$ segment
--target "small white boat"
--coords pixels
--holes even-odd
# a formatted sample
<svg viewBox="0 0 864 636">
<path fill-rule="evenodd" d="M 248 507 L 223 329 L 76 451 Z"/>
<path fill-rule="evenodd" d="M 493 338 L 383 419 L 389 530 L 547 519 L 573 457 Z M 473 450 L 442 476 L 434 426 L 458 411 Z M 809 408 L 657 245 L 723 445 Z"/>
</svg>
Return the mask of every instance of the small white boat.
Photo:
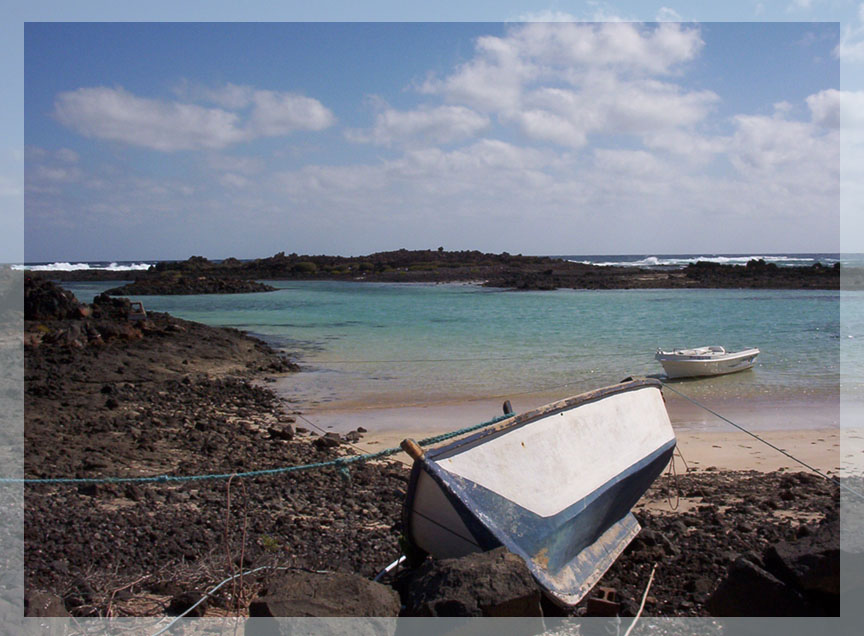
<svg viewBox="0 0 864 636">
<path fill-rule="evenodd" d="M 476 434 L 439 448 L 424 450 L 408 439 L 401 446 L 415 459 L 403 511 L 404 534 L 412 548 L 439 558 L 453 558 L 502 546 L 521 557 L 547 595 L 561 605 L 572 606 L 581 601 L 641 529 L 630 510 L 670 461 L 676 442 L 657 379 L 643 379 L 626 382 L 562 400 L 504 420 Z"/>
<path fill-rule="evenodd" d="M 753 367 L 756 359 L 760 352 L 758 348 L 750 348 L 735 352 L 728 352 L 721 346 L 704 346 L 690 349 L 678 349 L 671 351 L 664 351 L 659 348 L 654 358 L 661 363 L 668 378 L 696 377 L 720 375 L 742 371 Z"/>
</svg>

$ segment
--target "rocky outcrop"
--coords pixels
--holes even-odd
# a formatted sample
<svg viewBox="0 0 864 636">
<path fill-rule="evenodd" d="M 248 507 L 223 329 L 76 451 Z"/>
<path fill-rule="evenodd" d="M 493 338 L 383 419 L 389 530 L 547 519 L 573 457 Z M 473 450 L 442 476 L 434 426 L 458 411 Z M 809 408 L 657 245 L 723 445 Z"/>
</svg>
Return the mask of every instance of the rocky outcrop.
<svg viewBox="0 0 864 636">
<path fill-rule="evenodd" d="M 780 267 L 763 259 L 753 259 L 743 266 L 734 266 L 702 261 L 688 265 L 684 271 L 687 278 L 697 283 L 699 287 L 722 288 L 795 288 L 840 289 L 840 267 L 838 263 L 830 268 L 817 263 L 809 267 Z"/>
<path fill-rule="evenodd" d="M 41 278 L 28 276 L 24 282 L 24 312 L 25 320 L 54 320 L 79 319 L 86 314 L 85 308 L 77 300 L 72 293 L 64 290 L 50 281 Z"/>
<path fill-rule="evenodd" d="M 166 275 L 156 278 L 141 279 L 125 285 L 107 290 L 106 294 L 115 296 L 128 295 L 182 295 L 205 294 L 231 294 L 276 291 L 274 287 L 251 280 L 247 280 L 197 275 L 181 276 Z"/>
</svg>

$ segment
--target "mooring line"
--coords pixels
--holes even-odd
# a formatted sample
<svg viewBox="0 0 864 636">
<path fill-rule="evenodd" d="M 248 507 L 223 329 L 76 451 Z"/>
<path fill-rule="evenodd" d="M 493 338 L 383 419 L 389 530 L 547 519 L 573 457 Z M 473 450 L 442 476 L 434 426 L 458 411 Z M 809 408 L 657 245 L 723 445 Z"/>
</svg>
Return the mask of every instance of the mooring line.
<svg viewBox="0 0 864 636">
<path fill-rule="evenodd" d="M 661 380 L 663 387 L 669 389 L 683 398 L 752 437 L 762 443 L 779 452 L 790 459 L 800 464 L 818 475 L 864 500 L 864 494 L 861 493 L 845 485 L 836 478 L 830 476 L 770 442 L 720 414 L 705 405 L 676 389 L 668 383 Z"/>
<path fill-rule="evenodd" d="M 342 456 L 332 460 L 314 463 L 243 472 L 202 474 L 187 476 L 163 475 L 144 477 L 65 478 L 0 478 L 0 484 L 72 484 L 76 485 L 93 484 L 157 483 L 172 482 L 181 482 L 266 476 L 322 468 L 335 467 L 343 473 L 351 464 L 379 459 L 402 452 L 401 447 L 393 447 L 376 452 L 353 456 Z M 498 416 L 485 422 L 417 441 L 421 445 L 433 445 L 490 426 L 513 416 L 512 414 Z"/>
</svg>

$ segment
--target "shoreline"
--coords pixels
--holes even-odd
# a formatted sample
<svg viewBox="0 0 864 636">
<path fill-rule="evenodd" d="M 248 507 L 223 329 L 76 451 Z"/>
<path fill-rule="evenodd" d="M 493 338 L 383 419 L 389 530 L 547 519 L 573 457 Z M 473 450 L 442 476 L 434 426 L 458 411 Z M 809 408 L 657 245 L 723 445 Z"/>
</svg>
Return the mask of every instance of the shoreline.
<svg viewBox="0 0 864 636">
<path fill-rule="evenodd" d="M 841 405 L 838 399 L 802 400 L 792 403 L 779 400 L 759 400 L 756 404 L 728 399 L 712 401 L 710 407 L 754 434 L 747 434 L 675 395 L 664 391 L 671 422 L 676 433 L 680 453 L 676 453 L 676 470 L 683 473 L 687 467 L 695 471 L 745 471 L 808 470 L 804 466 L 752 436 L 756 436 L 828 475 L 864 474 L 864 429 L 841 427 Z M 361 427 L 367 430 L 354 449 L 370 452 L 397 446 L 405 437 L 419 440 L 484 422 L 502 414 L 502 399 L 488 398 L 475 400 L 421 405 L 380 407 L 373 405 L 301 411 L 299 424 L 318 433 L 333 432 L 344 434 Z M 544 396 L 532 395 L 512 400 L 516 413 L 523 412 L 555 400 Z"/>
</svg>

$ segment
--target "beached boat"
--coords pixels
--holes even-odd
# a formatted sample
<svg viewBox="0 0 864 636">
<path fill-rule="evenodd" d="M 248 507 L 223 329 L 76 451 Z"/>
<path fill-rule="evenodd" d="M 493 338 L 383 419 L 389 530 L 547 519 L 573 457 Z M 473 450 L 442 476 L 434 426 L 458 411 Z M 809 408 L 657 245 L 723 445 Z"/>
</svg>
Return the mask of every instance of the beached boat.
<svg viewBox="0 0 864 636">
<path fill-rule="evenodd" d="M 439 448 L 422 450 L 411 440 L 405 440 L 402 447 L 415 459 L 402 516 L 406 536 L 412 546 L 437 558 L 451 558 L 503 546 L 523 558 L 536 580 L 552 599 L 565 607 L 575 605 L 586 595 L 641 529 L 630 509 L 667 465 L 676 443 L 658 380 L 641 378 L 562 400 L 506 419 L 478 433 Z"/>
<path fill-rule="evenodd" d="M 671 351 L 664 351 L 659 348 L 654 358 L 661 363 L 668 378 L 694 377 L 711 376 L 732 373 L 752 368 L 760 352 L 758 348 L 750 348 L 735 352 L 727 352 L 722 346 L 704 346 L 691 349 L 679 349 Z"/>
</svg>

